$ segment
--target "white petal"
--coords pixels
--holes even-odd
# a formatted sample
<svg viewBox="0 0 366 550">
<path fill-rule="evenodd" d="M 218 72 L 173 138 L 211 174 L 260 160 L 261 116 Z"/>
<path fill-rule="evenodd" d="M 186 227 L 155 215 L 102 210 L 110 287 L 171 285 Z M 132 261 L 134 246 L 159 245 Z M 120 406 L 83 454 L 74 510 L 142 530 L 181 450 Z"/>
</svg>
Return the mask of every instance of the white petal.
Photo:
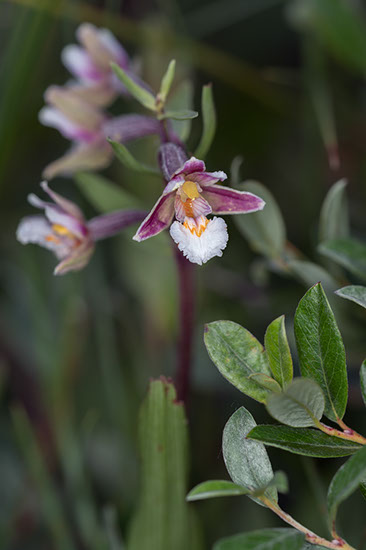
<svg viewBox="0 0 366 550">
<path fill-rule="evenodd" d="M 62 113 L 58 110 L 54 108 L 50 107 L 43 107 L 39 113 L 39 120 L 42 125 L 51 127 L 55 128 L 60 131 L 63 136 L 69 139 L 75 139 L 79 132 L 79 127 L 73 123 Z"/>
<path fill-rule="evenodd" d="M 188 260 L 194 263 L 201 265 L 213 257 L 222 255 L 228 240 L 227 226 L 224 219 L 215 217 L 211 220 L 209 220 L 206 228 L 199 237 L 182 224 L 176 221 L 172 225 L 170 229 L 170 233 L 173 239 Z"/>
<path fill-rule="evenodd" d="M 17 240 L 23 244 L 33 243 L 41 246 L 54 252 L 59 259 L 66 257 L 69 253 L 71 248 L 66 240 L 58 240 L 58 241 L 46 238 L 53 234 L 51 225 L 45 217 L 41 216 L 31 216 L 22 219 L 19 224 L 16 234 Z"/>
<path fill-rule="evenodd" d="M 90 82 L 100 81 L 104 76 L 100 70 L 95 66 L 89 54 L 82 48 L 76 45 L 68 45 L 62 50 L 61 57 L 64 66 L 76 77 L 83 81 Z"/>
</svg>

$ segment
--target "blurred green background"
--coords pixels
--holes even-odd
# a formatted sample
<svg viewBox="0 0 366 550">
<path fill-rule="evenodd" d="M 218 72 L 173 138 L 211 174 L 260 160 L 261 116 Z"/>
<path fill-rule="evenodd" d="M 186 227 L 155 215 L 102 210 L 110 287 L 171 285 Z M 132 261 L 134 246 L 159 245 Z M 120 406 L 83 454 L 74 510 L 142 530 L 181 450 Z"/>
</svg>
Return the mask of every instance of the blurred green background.
<svg viewBox="0 0 366 550">
<path fill-rule="evenodd" d="M 193 106 L 200 111 L 201 85 L 212 81 L 218 120 L 216 139 L 206 161 L 209 170 L 232 172 L 236 181 L 252 179 L 262 182 L 274 195 L 284 216 L 289 241 L 313 261 L 329 269 L 339 283 L 357 280 L 317 254 L 319 213 L 326 193 L 334 182 L 346 176 L 352 234 L 365 241 L 366 165 L 366 7 L 362 1 L 338 0 L 101 0 L 81 2 L 74 0 L 3 0 L 0 4 L 0 192 L 1 196 L 0 393 L 0 548 L 16 550 L 72 548 L 102 548 L 97 541 L 108 528 L 111 509 L 115 510 L 117 529 L 125 536 L 137 501 L 138 487 L 137 415 L 151 378 L 175 375 L 175 344 L 178 332 L 177 289 L 174 259 L 167 234 L 140 245 L 131 241 L 132 230 L 99 245 L 88 267 L 82 272 L 56 278 L 51 274 L 56 260 L 46 251 L 33 246 L 23 247 L 14 239 L 19 219 L 33 210 L 26 202 L 27 193 L 38 192 L 42 169 L 66 150 L 68 144 L 55 130 L 40 126 L 37 117 L 47 85 L 64 83 L 69 77 L 60 60 L 62 46 L 75 42 L 75 29 L 83 20 L 110 28 L 129 52 L 140 60 L 143 78 L 157 88 L 169 59 L 177 58 L 178 83 L 190 78 L 194 84 Z M 259 422 L 270 422 L 264 410 L 229 386 L 210 362 L 202 341 L 203 324 L 212 320 L 231 319 L 245 326 L 261 340 L 268 323 L 285 312 L 292 342 L 292 318 L 299 299 L 314 280 L 285 273 L 276 263 L 254 252 L 230 218 L 230 242 L 222 259 L 216 258 L 197 271 L 194 372 L 191 403 L 188 411 L 191 446 L 191 471 L 189 487 L 208 478 L 227 478 L 220 450 L 222 429 L 229 415 L 243 403 Z M 282 505 L 310 528 L 324 535 L 324 491 L 340 461 L 312 461 L 269 449 L 274 466 L 288 472 L 291 490 Z M 271 513 L 245 498 L 204 502 L 196 505 L 207 549 L 220 537 L 251 529 L 282 525 Z M 343 332 L 349 365 L 350 399 L 346 421 L 357 430 L 366 429 L 366 422 L 358 387 L 358 370 L 365 353 L 365 315 L 354 305 L 332 299 Z M 161 181 L 125 170 L 116 159 L 104 176 L 139 199 L 149 209 L 160 192 Z M 58 178 L 51 184 L 59 192 L 77 201 L 89 217 L 108 207 L 85 181 Z M 341 512 L 341 523 L 352 544 L 366 549 L 365 506 L 357 494 Z M 158 142 L 148 137 L 131 148 L 140 159 L 154 163 Z M 188 145 L 193 151 L 200 138 L 201 121 L 194 120 Z M 120 100 L 112 109 L 117 113 L 135 111 L 137 103 Z M 243 160 L 238 177 L 239 155 Z"/>
</svg>

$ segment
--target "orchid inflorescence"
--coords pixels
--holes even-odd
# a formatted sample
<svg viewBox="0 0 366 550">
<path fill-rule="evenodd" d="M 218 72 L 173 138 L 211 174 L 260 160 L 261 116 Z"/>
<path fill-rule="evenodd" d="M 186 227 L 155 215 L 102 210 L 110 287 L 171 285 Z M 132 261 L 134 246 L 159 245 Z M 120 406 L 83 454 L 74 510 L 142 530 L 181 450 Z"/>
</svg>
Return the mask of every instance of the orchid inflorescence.
<svg viewBox="0 0 366 550">
<path fill-rule="evenodd" d="M 46 181 L 41 186 L 55 203 L 47 203 L 32 194 L 28 200 L 33 206 L 44 209 L 45 216 L 32 216 L 21 220 L 17 233 L 18 240 L 24 244 L 31 242 L 52 250 L 61 261 L 55 271 L 56 275 L 83 268 L 91 258 L 95 241 L 115 234 L 131 224 L 142 221 L 134 237 L 139 243 L 167 229 L 180 250 L 189 261 L 201 265 L 215 256 L 221 256 L 228 240 L 227 225 L 221 217 L 206 218 L 211 214 L 240 214 L 258 211 L 264 207 L 264 200 L 251 193 L 237 190 L 216 184 L 228 178 L 223 171 L 207 172 L 204 161 L 187 154 L 187 147 L 173 129 L 172 119 L 184 120 L 194 118 L 198 113 L 191 111 L 170 111 L 166 109 L 166 102 L 174 76 L 175 61 L 171 62 L 164 77 L 158 94 L 154 95 L 149 86 L 141 80 L 128 54 L 109 30 L 97 28 L 86 22 L 79 26 L 76 33 L 80 45 L 69 45 L 62 51 L 62 61 L 75 79 L 63 86 L 50 86 L 45 93 L 46 106 L 40 111 L 39 118 L 42 124 L 58 129 L 63 136 L 71 141 L 71 148 L 64 156 L 48 165 L 43 174 L 48 181 L 58 175 L 72 175 L 82 170 L 97 170 L 107 167 L 113 159 L 113 150 L 118 151 L 120 159 L 129 154 L 122 144 L 149 135 L 159 135 L 161 143 L 158 154 L 160 171 L 164 180 L 165 189 L 148 215 L 140 210 L 124 210 L 97 217 L 87 222 L 77 206 L 49 189 Z M 128 114 L 115 117 L 105 110 L 119 95 L 127 99 L 134 98 L 155 115 Z M 202 135 L 200 153 L 207 152 L 213 136 Z M 205 95 L 213 110 L 212 95 Z"/>
</svg>

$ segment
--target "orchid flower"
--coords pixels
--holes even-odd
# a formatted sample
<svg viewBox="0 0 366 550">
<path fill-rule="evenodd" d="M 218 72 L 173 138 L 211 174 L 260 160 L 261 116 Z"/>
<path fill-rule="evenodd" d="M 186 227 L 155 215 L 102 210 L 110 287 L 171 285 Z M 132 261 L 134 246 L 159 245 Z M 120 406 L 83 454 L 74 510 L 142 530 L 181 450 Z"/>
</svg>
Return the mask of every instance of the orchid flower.
<svg viewBox="0 0 366 550">
<path fill-rule="evenodd" d="M 170 167 L 185 158 L 183 151 L 176 145 L 170 143 L 162 146 L 161 159 L 162 170 L 168 182 L 163 192 L 149 214 L 141 224 L 133 239 L 137 241 L 142 241 L 153 236 L 170 227 L 170 235 L 184 255 L 192 262 L 201 265 L 215 256 L 221 256 L 228 240 L 227 226 L 224 220 L 218 217 L 206 218 L 211 214 L 241 214 L 262 210 L 265 204 L 262 199 L 252 193 L 235 190 L 216 184 L 220 181 L 224 181 L 227 177 L 224 171 L 208 172 L 203 161 L 193 157 L 184 161 L 182 165 L 171 174 Z M 172 222 L 175 216 L 176 221 Z"/>
<path fill-rule="evenodd" d="M 45 178 L 50 179 L 60 174 L 67 175 L 77 171 L 102 169 L 109 165 L 113 157 L 112 149 L 106 140 L 107 136 L 116 141 L 125 142 L 159 132 L 159 123 L 155 118 L 139 115 L 124 115 L 113 118 L 108 116 L 95 106 L 88 103 L 70 89 L 57 86 L 50 86 L 45 93 L 45 100 L 49 104 L 40 111 L 39 118 L 42 124 L 58 129 L 63 136 L 73 142 L 71 149 L 62 157 L 48 165 L 43 172 Z"/>
<path fill-rule="evenodd" d="M 17 238 L 22 244 L 35 243 L 52 251 L 60 261 L 54 271 L 54 275 L 61 275 L 68 272 L 82 269 L 89 261 L 93 253 L 95 242 L 116 234 L 126 227 L 141 220 L 145 216 L 144 212 L 133 210 L 118 211 L 96 217 L 86 222 L 83 214 L 77 205 L 51 190 L 45 181 L 40 185 L 54 202 L 45 202 L 32 193 L 27 197 L 31 205 L 44 210 L 44 215 L 29 216 L 21 220 L 17 229 Z"/>
<path fill-rule="evenodd" d="M 112 101 L 118 92 L 126 93 L 126 91 L 114 74 L 109 65 L 112 61 L 128 72 L 130 67 L 130 60 L 126 51 L 110 31 L 104 28 L 99 29 L 90 23 L 83 23 L 77 28 L 76 35 L 80 45 L 72 44 L 65 47 L 62 52 L 62 60 L 64 65 L 78 81 L 74 85 L 76 93 L 87 94 L 91 103 L 95 102 L 100 105 L 106 105 Z"/>
</svg>

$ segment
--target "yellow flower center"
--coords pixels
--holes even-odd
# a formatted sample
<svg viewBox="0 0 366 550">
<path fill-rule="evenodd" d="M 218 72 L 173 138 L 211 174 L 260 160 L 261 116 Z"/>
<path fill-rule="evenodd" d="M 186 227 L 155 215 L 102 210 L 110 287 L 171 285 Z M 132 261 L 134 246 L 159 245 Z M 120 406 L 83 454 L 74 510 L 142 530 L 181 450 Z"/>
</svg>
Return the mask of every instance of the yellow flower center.
<svg viewBox="0 0 366 550">
<path fill-rule="evenodd" d="M 45 240 L 49 242 L 53 242 L 56 244 L 60 244 L 61 240 L 57 235 L 61 237 L 66 237 L 77 242 L 78 242 L 78 240 L 72 232 L 62 225 L 60 224 L 53 224 L 52 227 L 52 231 L 57 234 L 56 235 L 52 234 L 46 235 Z"/>
<path fill-rule="evenodd" d="M 196 183 L 195 183 L 191 181 L 185 181 L 185 183 L 181 186 L 180 190 L 181 192 L 181 199 L 184 203 L 187 199 L 191 199 L 193 200 L 199 197 L 200 196 Z"/>
</svg>

